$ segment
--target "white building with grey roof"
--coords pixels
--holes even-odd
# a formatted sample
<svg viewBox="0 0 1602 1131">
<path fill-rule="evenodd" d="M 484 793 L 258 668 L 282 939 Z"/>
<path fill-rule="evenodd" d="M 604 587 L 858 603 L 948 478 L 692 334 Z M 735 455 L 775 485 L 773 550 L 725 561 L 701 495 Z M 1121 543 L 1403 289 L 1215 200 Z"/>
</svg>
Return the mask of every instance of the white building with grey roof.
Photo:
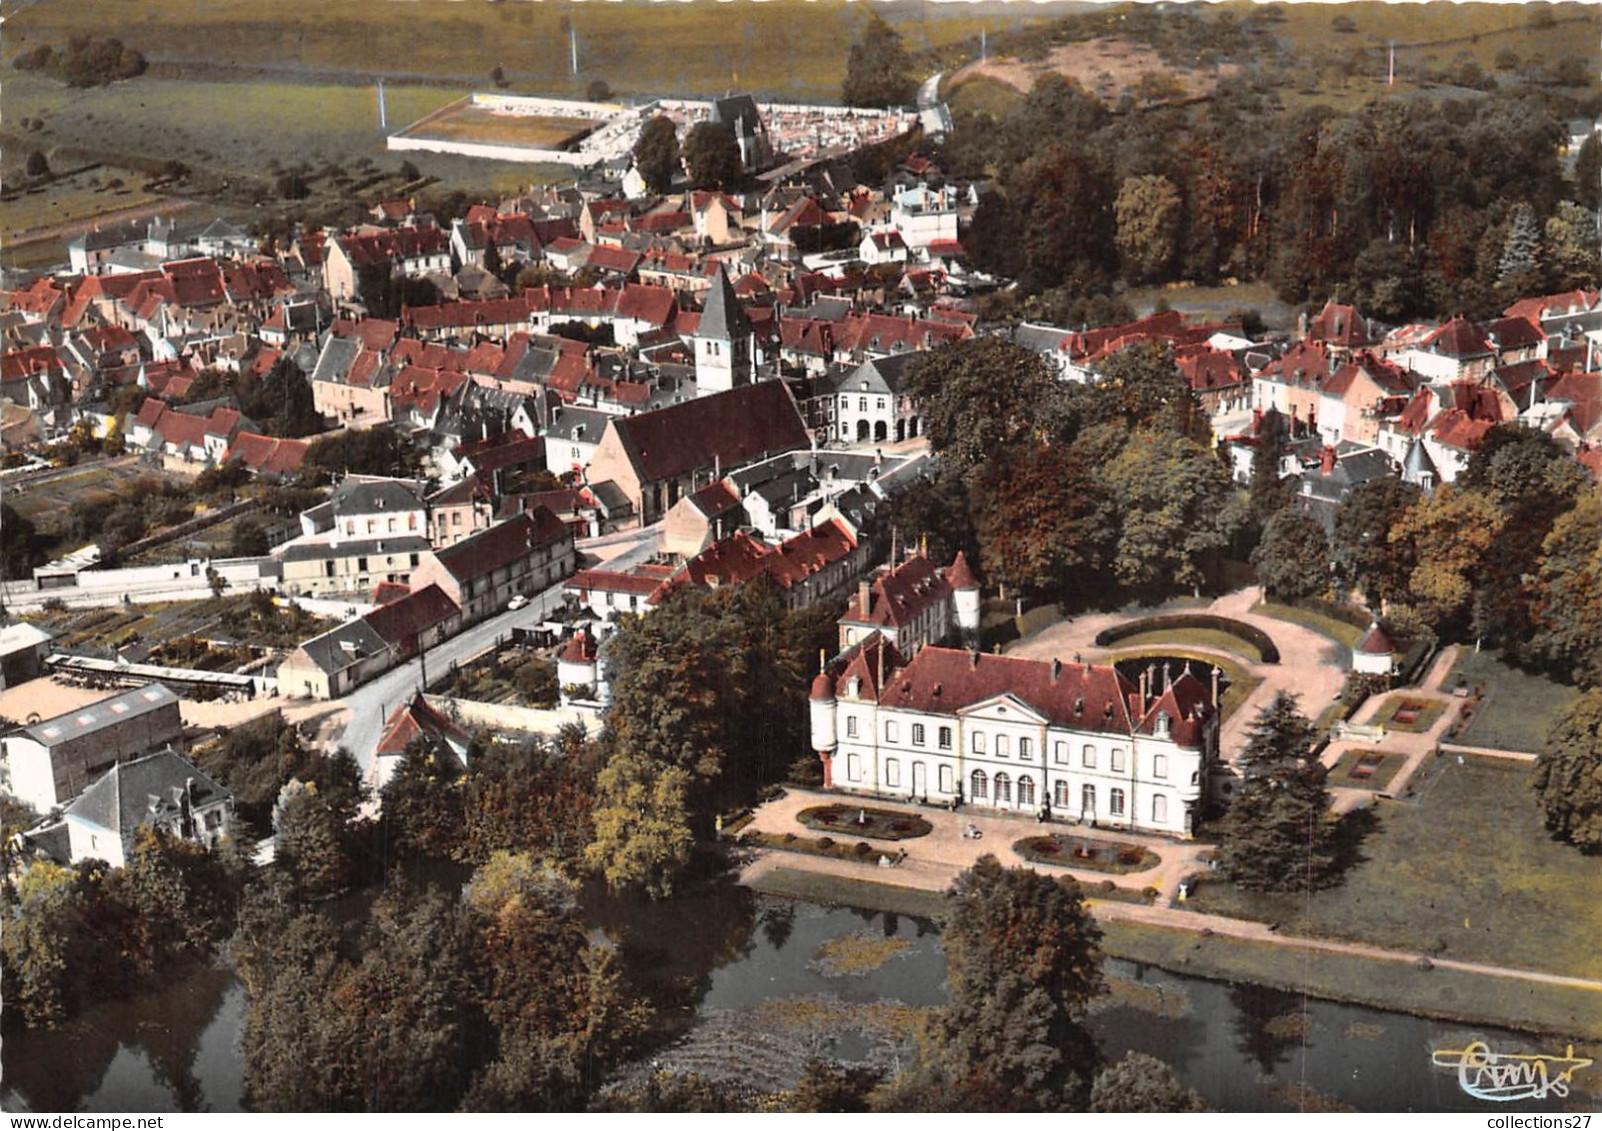
<svg viewBox="0 0 1602 1131">
<path fill-rule="evenodd" d="M 153 825 L 171 837 L 214 849 L 233 828 L 234 796 L 186 758 L 169 748 L 128 762 L 116 764 L 72 802 L 64 813 L 71 863 L 97 858 L 116 868 L 125 866 L 140 828 Z"/>
<path fill-rule="evenodd" d="M 154 683 L 101 700 L 70 712 L 29 725 L 1 739 L 8 791 L 43 814 L 71 799 L 112 766 L 181 741 L 183 729 L 178 697 L 165 685 Z"/>
</svg>

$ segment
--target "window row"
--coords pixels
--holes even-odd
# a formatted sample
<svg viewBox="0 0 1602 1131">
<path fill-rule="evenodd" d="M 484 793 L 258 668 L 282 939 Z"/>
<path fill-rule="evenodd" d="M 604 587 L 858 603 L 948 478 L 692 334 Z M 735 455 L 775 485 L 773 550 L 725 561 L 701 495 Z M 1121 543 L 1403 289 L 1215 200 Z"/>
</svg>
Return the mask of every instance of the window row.
<svg viewBox="0 0 1602 1131">
<path fill-rule="evenodd" d="M 1117 773 L 1127 772 L 1126 750 L 1114 747 L 1110 752 L 1110 772 Z M 971 733 L 970 750 L 976 754 L 989 754 L 989 739 L 984 732 L 976 730 Z M 1012 751 L 1011 736 L 998 734 L 994 736 L 994 756 L 1010 758 Z M 1020 735 L 1017 740 L 1017 755 L 1020 760 L 1032 760 L 1034 755 L 1032 738 Z M 1087 744 L 1082 747 L 1081 766 L 1091 769 L 1098 768 L 1098 753 L 1094 745 Z M 1054 744 L 1053 761 L 1059 765 L 1070 765 L 1069 743 L 1057 740 Z M 1168 756 L 1156 753 L 1153 757 L 1152 776 L 1160 779 L 1168 777 Z M 924 747 L 928 741 L 925 724 L 914 722 L 911 726 L 911 744 L 916 747 Z M 884 738 L 887 743 L 900 743 L 900 723 L 895 720 L 885 720 Z M 952 749 L 952 727 L 942 726 L 937 728 L 938 749 Z M 846 736 L 852 738 L 859 737 L 858 718 L 849 714 L 846 718 Z"/>
</svg>

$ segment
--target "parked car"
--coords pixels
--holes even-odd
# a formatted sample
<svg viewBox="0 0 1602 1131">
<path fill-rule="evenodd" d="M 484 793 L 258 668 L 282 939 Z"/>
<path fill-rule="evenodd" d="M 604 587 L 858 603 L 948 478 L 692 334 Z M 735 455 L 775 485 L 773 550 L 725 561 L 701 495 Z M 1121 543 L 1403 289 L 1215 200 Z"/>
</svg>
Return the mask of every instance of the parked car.
<svg viewBox="0 0 1602 1131">
<path fill-rule="evenodd" d="M 527 606 L 529 602 L 528 596 L 521 594 L 517 594 L 511 599 L 507 607 L 509 611 L 515 611 L 523 608 Z"/>
</svg>

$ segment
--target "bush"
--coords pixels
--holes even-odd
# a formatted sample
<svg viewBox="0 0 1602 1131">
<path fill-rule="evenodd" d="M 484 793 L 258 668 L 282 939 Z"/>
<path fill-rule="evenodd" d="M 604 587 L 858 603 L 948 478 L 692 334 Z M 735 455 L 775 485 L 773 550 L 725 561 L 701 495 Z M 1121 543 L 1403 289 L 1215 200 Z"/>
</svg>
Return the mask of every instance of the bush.
<svg viewBox="0 0 1602 1131">
<path fill-rule="evenodd" d="M 830 837 L 824 836 L 817 839 L 816 843 L 819 848 L 826 850 L 832 848 L 836 842 Z"/>
<path fill-rule="evenodd" d="M 864 857 L 874 852 L 872 847 L 868 842 L 860 841 L 854 847 L 853 851 L 860 857 Z"/>
<path fill-rule="evenodd" d="M 1278 664 L 1280 656 L 1277 647 L 1268 635 L 1254 626 L 1228 618 L 1207 614 L 1170 614 L 1147 618 L 1104 630 L 1095 637 L 1097 647 L 1108 647 L 1121 640 L 1144 633 L 1175 629 L 1205 629 L 1223 632 L 1236 637 L 1257 649 L 1263 663 Z"/>
</svg>

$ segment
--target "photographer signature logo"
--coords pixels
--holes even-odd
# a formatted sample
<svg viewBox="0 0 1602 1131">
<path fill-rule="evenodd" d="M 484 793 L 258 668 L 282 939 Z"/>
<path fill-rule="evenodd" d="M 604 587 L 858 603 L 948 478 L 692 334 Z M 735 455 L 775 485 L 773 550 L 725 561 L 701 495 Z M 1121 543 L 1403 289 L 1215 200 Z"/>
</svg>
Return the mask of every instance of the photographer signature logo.
<svg viewBox="0 0 1602 1131">
<path fill-rule="evenodd" d="M 1503 1054 L 1492 1052 L 1487 1043 L 1477 1041 L 1460 1050 L 1433 1050 L 1432 1061 L 1435 1066 L 1456 1070 L 1460 1087 L 1467 1094 L 1477 1099 L 1500 1102 L 1568 1096 L 1574 1073 L 1593 1064 L 1591 1059 L 1574 1057 L 1572 1045 L 1568 1046 L 1564 1056 Z"/>
</svg>

